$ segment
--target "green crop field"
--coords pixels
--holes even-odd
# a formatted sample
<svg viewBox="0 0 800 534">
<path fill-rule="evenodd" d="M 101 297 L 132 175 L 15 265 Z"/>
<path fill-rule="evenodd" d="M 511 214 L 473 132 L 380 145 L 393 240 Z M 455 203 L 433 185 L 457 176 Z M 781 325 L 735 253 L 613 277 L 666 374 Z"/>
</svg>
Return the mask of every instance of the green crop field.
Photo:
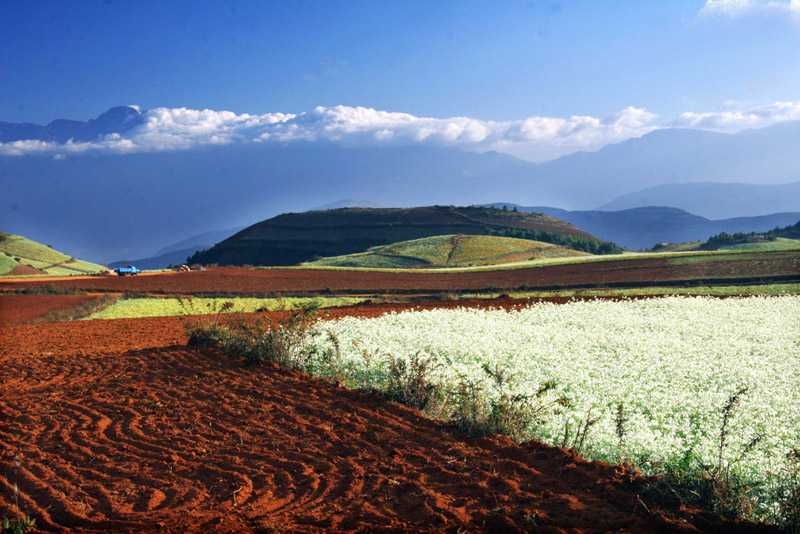
<svg viewBox="0 0 800 534">
<path fill-rule="evenodd" d="M 228 302 L 232 303 L 233 307 L 223 313 L 254 312 L 262 309 L 268 311 L 297 309 L 308 306 L 330 307 L 356 304 L 365 300 L 364 298 L 346 297 L 324 297 L 320 298 L 194 298 L 187 299 L 167 298 L 138 298 L 122 300 L 86 318 L 87 319 L 113 319 L 189 315 L 214 314 L 222 311 L 223 305 Z"/>
<path fill-rule="evenodd" d="M 0 275 L 7 273 L 11 271 L 20 264 L 12 257 L 4 253 L 0 253 Z"/>
<path fill-rule="evenodd" d="M 753 243 L 745 243 L 734 245 L 721 246 L 718 250 L 772 250 L 795 249 L 800 248 L 800 240 L 784 238 L 778 238 L 774 241 L 770 241 Z"/>
<path fill-rule="evenodd" d="M 325 258 L 311 262 L 305 262 L 303 266 L 331 266 L 373 268 L 428 268 L 486 266 L 515 263 L 548 258 L 579 257 L 592 256 L 586 253 L 541 242 L 523 239 L 478 235 L 442 235 L 374 247 L 362 253 Z"/>
<path fill-rule="evenodd" d="M 774 284 L 752 285 L 722 286 L 665 287 L 656 287 L 621 289 L 604 288 L 600 289 L 572 290 L 525 292 L 515 292 L 510 295 L 515 298 L 542 297 L 587 297 L 661 295 L 706 295 L 737 296 L 760 295 L 765 296 L 788 295 L 800 295 L 800 284 Z M 486 295 L 487 298 L 495 298 L 497 294 Z"/>
</svg>

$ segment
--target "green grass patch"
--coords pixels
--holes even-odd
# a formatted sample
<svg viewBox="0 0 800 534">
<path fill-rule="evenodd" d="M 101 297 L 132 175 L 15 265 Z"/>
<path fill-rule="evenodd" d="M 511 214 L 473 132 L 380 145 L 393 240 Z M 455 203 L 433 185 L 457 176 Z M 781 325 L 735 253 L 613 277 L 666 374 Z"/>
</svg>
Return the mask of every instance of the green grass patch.
<svg viewBox="0 0 800 534">
<path fill-rule="evenodd" d="M 780 249 L 776 250 L 772 249 L 744 250 L 698 251 L 694 252 L 680 253 L 673 255 L 668 254 L 664 256 L 669 257 L 668 265 L 688 265 L 704 263 L 729 262 L 747 261 L 754 260 L 769 260 L 771 254 L 791 254 L 800 253 L 800 250 L 790 249 Z"/>
<path fill-rule="evenodd" d="M 106 268 L 101 265 L 75 259 L 44 245 L 17 235 L 0 232 L 0 251 L 13 260 L 19 258 L 18 262 L 31 267 L 42 270 L 51 275 L 59 275 L 82 274 L 98 272 Z M 0 275 L 11 270 L 4 271 L 0 265 Z"/>
<path fill-rule="evenodd" d="M 5 274 L 11 271 L 20 264 L 13 258 L 3 253 L 0 253 L 0 275 Z"/>
<path fill-rule="evenodd" d="M 446 267 L 425 269 L 393 268 L 384 269 L 373 267 L 338 266 L 314 264 L 304 264 L 297 266 L 259 266 L 254 269 L 277 269 L 336 270 L 369 272 L 377 270 L 396 273 L 446 272 L 479 272 L 524 269 L 531 269 L 578 263 L 590 263 L 621 262 L 653 258 L 662 258 L 667 259 L 669 265 L 679 265 L 714 262 L 719 261 L 738 261 L 751 259 L 770 260 L 769 254 L 787 254 L 791 256 L 800 258 L 800 250 L 796 249 L 789 250 L 731 251 L 697 251 L 675 252 L 627 252 L 617 255 L 558 257 L 545 258 L 495 265 L 489 265 L 462 267 Z"/>
<path fill-rule="evenodd" d="M 27 265 L 36 269 L 44 269 L 52 266 L 54 264 L 44 261 L 35 260 L 24 258 L 20 258 L 20 263 Z"/>
<path fill-rule="evenodd" d="M 106 268 L 100 265 L 89 262 L 82 260 L 77 259 L 73 259 L 73 260 L 61 265 L 63 266 L 77 271 L 86 272 L 97 272 Z"/>
<path fill-rule="evenodd" d="M 324 258 L 306 264 L 310 266 L 351 268 L 374 269 L 412 269 L 416 267 L 425 267 L 429 265 L 422 260 L 399 256 L 394 256 L 366 253 Z"/>
<path fill-rule="evenodd" d="M 54 250 L 49 247 L 23 237 L 11 234 L 5 234 L 5 238 L 0 243 L 0 250 L 14 257 L 18 257 L 25 259 L 35 260 L 49 264 L 54 264 L 68 261 L 70 257 L 64 254 Z"/>
<path fill-rule="evenodd" d="M 732 245 L 721 246 L 718 250 L 726 251 L 731 250 L 777 250 L 800 249 L 800 240 L 784 238 L 778 238 L 774 241 L 748 243 L 744 243 Z"/>
<path fill-rule="evenodd" d="M 86 273 L 62 266 L 53 266 L 45 269 L 48 275 L 61 276 L 81 275 Z"/>
<path fill-rule="evenodd" d="M 800 284 L 775 284 L 753 285 L 721 286 L 664 287 L 617 289 L 598 289 L 520 292 L 510 293 L 513 298 L 543 297 L 580 297 L 633 296 L 652 295 L 656 296 L 669 295 L 709 295 L 732 296 L 755 295 L 771 296 L 786 295 L 800 295 Z M 467 295 L 463 296 L 470 298 L 496 298 L 499 294 Z"/>
<path fill-rule="evenodd" d="M 228 302 L 233 303 L 233 307 L 226 310 L 228 312 L 245 312 L 290 310 L 312 306 L 326 307 L 345 306 L 359 303 L 367 299 L 352 297 L 325 297 L 319 298 L 290 298 L 192 298 L 188 299 L 168 298 L 137 298 L 122 300 L 117 303 L 87 317 L 87 319 L 111 319 L 190 315 L 215 314 Z"/>
</svg>

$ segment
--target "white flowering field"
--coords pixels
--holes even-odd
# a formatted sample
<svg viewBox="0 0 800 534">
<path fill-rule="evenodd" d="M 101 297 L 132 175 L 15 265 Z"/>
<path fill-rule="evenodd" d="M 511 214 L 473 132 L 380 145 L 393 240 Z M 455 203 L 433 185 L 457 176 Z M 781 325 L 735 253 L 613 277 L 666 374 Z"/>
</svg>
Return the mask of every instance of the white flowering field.
<svg viewBox="0 0 800 534">
<path fill-rule="evenodd" d="M 532 392 L 549 379 L 558 383 L 550 395 L 567 397 L 571 404 L 567 414 L 554 415 L 531 436 L 553 444 L 561 444 L 566 417 L 573 418 L 573 429 L 591 407 L 592 415 L 602 417 L 589 433 L 585 456 L 616 462 L 623 458 L 675 462 L 689 449 L 709 464 L 716 463 L 722 408 L 735 391 L 747 387 L 730 424 L 726 457 L 732 460 L 752 438 L 764 432 L 764 438 L 739 465 L 754 478 L 781 471 L 787 450 L 800 446 L 800 296 L 732 298 L 674 297 L 619 301 L 577 301 L 563 305 L 541 303 L 516 311 L 463 309 L 405 312 L 372 319 L 346 318 L 320 326 L 337 334 L 344 357 L 354 365 L 380 365 L 380 354 L 409 357 L 417 353 L 434 356 L 444 364 L 436 371 L 445 383 L 462 375 L 478 380 L 488 380 L 482 365 L 499 363 L 518 375 L 513 385 L 519 392 Z M 621 401 L 628 417 L 624 447 L 620 449 L 614 419 Z M 315 343 L 327 343 L 322 335 Z"/>
</svg>

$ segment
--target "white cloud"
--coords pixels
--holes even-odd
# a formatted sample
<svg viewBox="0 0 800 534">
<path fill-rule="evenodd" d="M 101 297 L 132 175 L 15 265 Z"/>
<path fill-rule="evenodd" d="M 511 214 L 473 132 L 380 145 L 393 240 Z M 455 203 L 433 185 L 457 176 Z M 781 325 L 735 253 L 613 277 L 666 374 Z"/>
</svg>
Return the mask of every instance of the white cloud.
<svg viewBox="0 0 800 534">
<path fill-rule="evenodd" d="M 698 14 L 699 18 L 708 19 L 723 17 L 729 17 L 733 18 L 751 14 L 765 16 L 787 17 L 796 22 L 800 23 L 800 0 L 708 0 Z"/>
<path fill-rule="evenodd" d="M 143 123 L 123 134 L 114 133 L 92 142 L 75 142 L 59 143 L 29 140 L 0 144 L 0 155 L 49 154 L 55 156 L 85 153 L 126 153 L 183 150 L 201 146 L 249 143 L 299 143 L 328 142 L 350 147 L 418 145 L 450 146 L 476 150 L 496 150 L 535 160 L 544 160 L 580 150 L 595 150 L 609 144 L 640 136 L 661 127 L 680 127 L 730 131 L 751 127 L 765 126 L 780 121 L 800 119 L 800 102 L 780 102 L 767 106 L 736 110 L 733 102 L 727 102 L 722 111 L 684 113 L 671 122 L 660 125 L 655 123 L 656 115 L 641 108 L 629 107 L 604 117 L 576 115 L 567 118 L 536 116 L 514 121 L 487 121 L 464 117 L 439 118 L 419 117 L 410 114 L 347 106 L 321 107 L 299 114 L 270 113 L 261 115 L 237 114 L 227 111 L 158 108 L 142 112 Z"/>
<path fill-rule="evenodd" d="M 451 146 L 481 150 L 507 148 L 511 146 L 567 147 L 572 151 L 643 135 L 655 127 L 648 124 L 656 117 L 645 110 L 631 107 L 604 118 L 577 116 L 567 118 L 533 117 L 517 121 L 484 121 L 465 117 L 439 118 L 419 117 L 404 113 L 382 111 L 363 107 L 334 106 L 317 108 L 297 115 L 278 113 L 261 115 L 237 114 L 226 111 L 157 108 L 143 113 L 143 124 L 123 134 L 111 134 L 93 142 L 70 142 L 63 144 L 31 140 L 0 144 L 0 154 L 11 155 L 52 152 L 59 153 L 108 152 L 123 153 L 180 150 L 205 145 L 257 142 L 332 142 L 347 146 L 390 146 L 420 144 Z"/>
<path fill-rule="evenodd" d="M 792 120 L 800 120 L 800 101 L 795 102 L 777 102 L 771 105 L 756 107 L 744 110 L 732 110 L 709 112 L 686 112 L 667 125 L 676 127 L 704 129 L 727 132 L 737 131 L 746 128 L 767 126 L 774 123 Z"/>
</svg>

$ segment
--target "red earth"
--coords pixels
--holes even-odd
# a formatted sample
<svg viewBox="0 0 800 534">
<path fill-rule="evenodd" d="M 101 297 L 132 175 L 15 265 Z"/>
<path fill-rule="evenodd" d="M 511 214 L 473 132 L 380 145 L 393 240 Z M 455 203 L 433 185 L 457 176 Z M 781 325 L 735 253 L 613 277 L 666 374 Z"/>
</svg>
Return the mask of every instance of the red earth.
<svg viewBox="0 0 800 534">
<path fill-rule="evenodd" d="M 72 307 L 96 297 L 85 295 L 36 295 L 14 294 L 0 294 L 0 324 L 7 323 L 23 323 L 41 316 L 48 312 Z"/>
<path fill-rule="evenodd" d="M 0 291 L 51 284 L 61 287 L 100 291 L 122 292 L 127 290 L 154 293 L 206 293 L 213 292 L 289 294 L 307 292 L 386 293 L 407 294 L 431 292 L 531 289 L 559 289 L 595 287 L 636 287 L 665 285 L 757 283 L 771 281 L 800 281 L 800 251 L 775 251 L 756 254 L 736 254 L 709 257 L 714 261 L 681 264 L 672 259 L 660 257 L 611 261 L 586 262 L 521 269 L 456 272 L 451 271 L 398 273 L 379 271 L 219 268 L 205 271 L 153 273 L 130 277 L 73 277 L 30 279 L 0 279 Z"/>
<path fill-rule="evenodd" d="M 35 518 L 39 529 L 63 532 L 291 532 L 511 532 L 573 533 L 772 532 L 772 528 L 727 522 L 708 512 L 685 508 L 664 510 L 640 495 L 644 479 L 624 467 L 580 460 L 574 453 L 532 442 L 518 445 L 502 437 L 467 438 L 447 424 L 431 420 L 376 395 L 342 389 L 299 373 L 271 366 L 249 367 L 241 360 L 208 348 L 188 347 L 182 318 L 144 319 L 1 325 L 0 335 L 0 516 L 15 516 L 15 487 L 21 511 Z M 329 310 L 330 316 L 381 314 L 396 308 L 388 303 Z M 463 301 L 406 304 L 402 306 L 465 305 Z M 510 307 L 512 300 L 475 302 Z"/>
<path fill-rule="evenodd" d="M 18 265 L 12 270 L 3 276 L 16 276 L 35 275 L 39 275 L 46 274 L 45 271 L 40 270 L 27 265 L 22 264 Z"/>
</svg>

